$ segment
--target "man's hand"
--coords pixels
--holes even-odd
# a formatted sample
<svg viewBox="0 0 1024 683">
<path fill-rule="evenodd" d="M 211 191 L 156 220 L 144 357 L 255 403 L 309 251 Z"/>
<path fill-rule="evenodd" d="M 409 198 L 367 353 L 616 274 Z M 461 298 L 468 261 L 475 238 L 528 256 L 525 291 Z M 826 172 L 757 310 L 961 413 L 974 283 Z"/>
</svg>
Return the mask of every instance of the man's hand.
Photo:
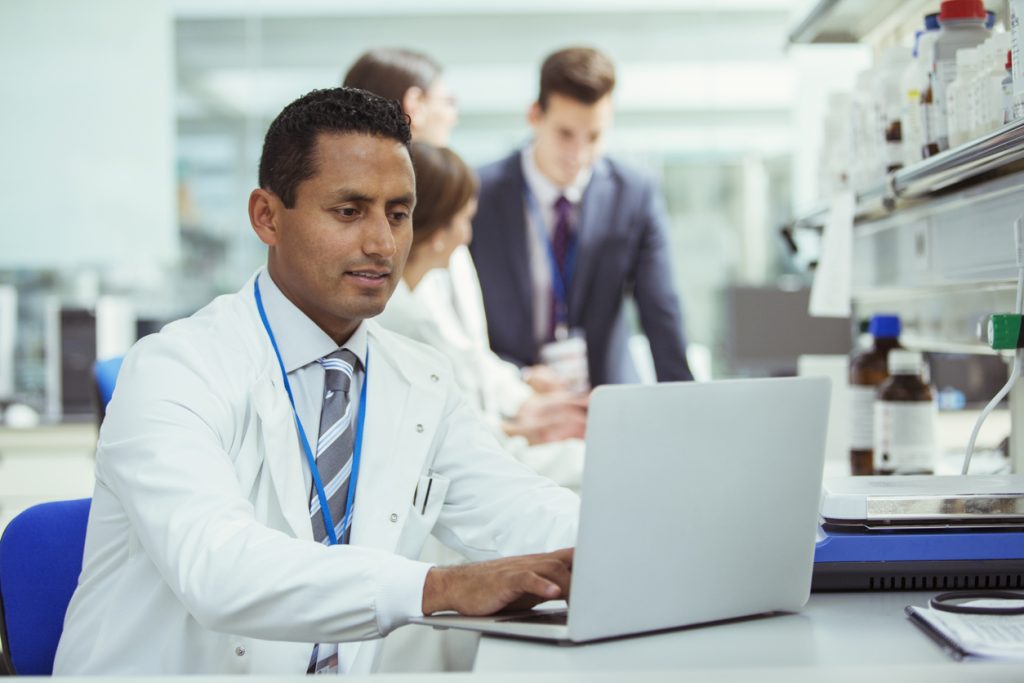
<svg viewBox="0 0 1024 683">
<path fill-rule="evenodd" d="M 524 436 L 531 446 L 571 438 L 584 438 L 586 426 L 586 411 L 589 400 L 586 396 L 577 396 L 564 391 L 550 394 L 535 394 L 525 401 L 514 419 L 503 424 L 504 430 L 509 436 Z"/>
<path fill-rule="evenodd" d="M 524 368 L 522 373 L 524 381 L 537 393 L 548 393 L 558 391 L 566 391 L 568 388 L 568 382 L 546 365 L 535 365 Z"/>
<path fill-rule="evenodd" d="M 425 616 L 441 611 L 452 610 L 467 616 L 485 616 L 504 610 L 525 610 L 547 600 L 568 599 L 573 555 L 573 548 L 567 548 L 549 553 L 519 556 L 484 562 L 448 567 L 433 567 L 427 574 L 424 586 L 422 608 Z"/>
</svg>

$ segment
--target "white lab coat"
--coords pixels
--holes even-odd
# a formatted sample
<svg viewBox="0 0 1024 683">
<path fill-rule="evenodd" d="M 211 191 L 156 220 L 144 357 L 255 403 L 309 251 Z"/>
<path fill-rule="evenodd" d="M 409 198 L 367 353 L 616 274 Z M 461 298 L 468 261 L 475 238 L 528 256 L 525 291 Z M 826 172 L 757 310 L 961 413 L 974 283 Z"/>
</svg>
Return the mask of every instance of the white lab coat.
<svg viewBox="0 0 1024 683">
<path fill-rule="evenodd" d="M 486 315 L 478 276 L 468 248 L 461 246 L 452 253 L 447 269 L 433 269 L 425 275 L 415 289 L 414 298 L 420 308 L 415 318 L 410 318 L 410 329 L 415 325 L 416 334 L 408 335 L 441 351 L 452 361 L 457 383 L 475 400 L 490 419 L 495 420 L 500 416 L 513 416 L 533 391 L 521 378 L 519 367 L 501 358 L 491 350 L 488 336 Z M 391 311 L 385 310 L 385 318 Z"/>
<path fill-rule="evenodd" d="M 469 558 L 484 559 L 573 545 L 579 499 L 508 458 L 455 389 L 449 364 L 438 353 L 368 323 L 370 360 L 365 439 L 350 546 L 327 547 L 313 542 L 301 450 L 277 362 L 255 309 L 251 280 L 239 293 L 220 297 L 198 313 L 140 341 L 127 356 L 99 438 L 96 483 L 79 586 L 71 601 L 55 663 L 55 674 L 304 673 L 313 643 L 376 639 L 403 623 L 397 615 L 421 594 L 425 565 L 414 560 L 430 532 Z M 372 669 L 378 642 L 341 645 L 341 670 L 362 673 Z M 414 491 L 431 476 L 433 480 L 428 505 L 412 507 Z"/>
<path fill-rule="evenodd" d="M 501 430 L 502 417 L 507 414 L 499 412 L 500 405 L 519 407 L 532 390 L 519 376 L 513 366 L 497 357 L 488 349 L 481 350 L 463 326 L 463 311 L 456 309 L 451 296 L 445 296 L 441 278 L 432 277 L 445 271 L 438 269 L 429 273 L 413 292 L 404 282 L 400 283 L 385 310 L 378 319 L 382 326 L 431 346 L 442 352 L 453 365 L 456 380 L 483 414 L 508 452 L 535 471 L 563 486 L 579 490 L 582 476 L 584 445 L 582 440 L 572 439 L 532 446 L 523 437 L 508 437 Z M 431 285 L 425 286 L 431 277 Z"/>
</svg>

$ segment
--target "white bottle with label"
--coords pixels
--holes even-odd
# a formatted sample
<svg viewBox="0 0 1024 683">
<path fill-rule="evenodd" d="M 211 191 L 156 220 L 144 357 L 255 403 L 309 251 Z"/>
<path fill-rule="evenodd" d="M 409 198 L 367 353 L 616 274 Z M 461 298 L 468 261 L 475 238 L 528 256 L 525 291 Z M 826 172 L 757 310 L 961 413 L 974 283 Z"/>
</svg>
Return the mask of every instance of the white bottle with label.
<svg viewBox="0 0 1024 683">
<path fill-rule="evenodd" d="M 879 474 L 934 474 L 937 457 L 936 431 L 937 427 L 937 407 L 931 387 L 922 380 L 924 362 L 920 352 L 895 349 L 889 352 L 888 360 L 889 378 L 879 386 L 875 402 L 874 437 L 874 450 L 876 470 Z"/>
<path fill-rule="evenodd" d="M 904 166 L 910 166 L 922 160 L 924 143 L 927 137 L 928 117 L 932 105 L 922 102 L 922 94 L 928 89 L 930 68 L 934 60 L 934 44 L 939 33 L 938 13 L 925 16 L 925 29 L 917 38 L 914 58 L 905 70 L 902 80 L 902 88 L 904 92 L 904 106 L 901 118 L 901 124 L 904 142 L 903 146 Z"/>
<path fill-rule="evenodd" d="M 956 55 L 959 50 L 977 47 L 989 37 L 990 31 L 985 27 L 986 15 L 982 0 L 944 0 L 941 5 L 939 18 L 940 30 L 934 45 L 934 59 L 929 74 L 928 98 L 923 97 L 922 102 L 930 102 L 927 138 L 924 147 L 925 155 L 930 156 L 949 149 L 947 125 L 947 89 L 956 77 Z"/>
</svg>

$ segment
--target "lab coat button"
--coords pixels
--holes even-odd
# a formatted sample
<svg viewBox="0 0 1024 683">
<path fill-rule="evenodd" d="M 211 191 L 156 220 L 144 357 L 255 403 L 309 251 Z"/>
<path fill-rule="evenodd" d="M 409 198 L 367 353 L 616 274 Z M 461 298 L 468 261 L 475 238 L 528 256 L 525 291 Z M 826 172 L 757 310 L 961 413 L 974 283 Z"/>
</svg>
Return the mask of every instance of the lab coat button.
<svg viewBox="0 0 1024 683">
<path fill-rule="evenodd" d="M 398 514 L 393 512 L 390 516 L 390 521 L 395 524 L 398 520 Z"/>
<path fill-rule="evenodd" d="M 235 652 L 236 656 L 241 657 L 245 655 L 247 651 L 245 647 L 243 646 L 238 646 L 235 648 Z"/>
<path fill-rule="evenodd" d="M 440 381 L 439 380 L 439 376 L 435 374 L 432 374 L 430 377 L 431 381 L 436 382 Z"/>
<path fill-rule="evenodd" d="M 421 424 L 417 424 L 416 426 L 416 430 L 418 433 L 422 433 L 424 430 L 424 426 Z"/>
</svg>

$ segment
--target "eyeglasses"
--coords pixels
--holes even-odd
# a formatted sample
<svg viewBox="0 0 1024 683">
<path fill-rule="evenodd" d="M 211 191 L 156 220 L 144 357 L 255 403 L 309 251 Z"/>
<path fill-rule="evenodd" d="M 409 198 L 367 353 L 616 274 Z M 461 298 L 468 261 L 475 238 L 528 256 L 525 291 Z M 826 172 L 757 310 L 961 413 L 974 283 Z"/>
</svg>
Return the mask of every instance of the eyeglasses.
<svg viewBox="0 0 1024 683">
<path fill-rule="evenodd" d="M 996 615 L 1024 615 L 1024 593 L 1008 591 L 954 591 L 937 595 L 930 600 L 931 608 L 941 611 L 960 614 Z M 1006 605 L 991 604 L 979 605 L 964 602 L 981 599 L 995 602 L 1006 601 Z"/>
</svg>

